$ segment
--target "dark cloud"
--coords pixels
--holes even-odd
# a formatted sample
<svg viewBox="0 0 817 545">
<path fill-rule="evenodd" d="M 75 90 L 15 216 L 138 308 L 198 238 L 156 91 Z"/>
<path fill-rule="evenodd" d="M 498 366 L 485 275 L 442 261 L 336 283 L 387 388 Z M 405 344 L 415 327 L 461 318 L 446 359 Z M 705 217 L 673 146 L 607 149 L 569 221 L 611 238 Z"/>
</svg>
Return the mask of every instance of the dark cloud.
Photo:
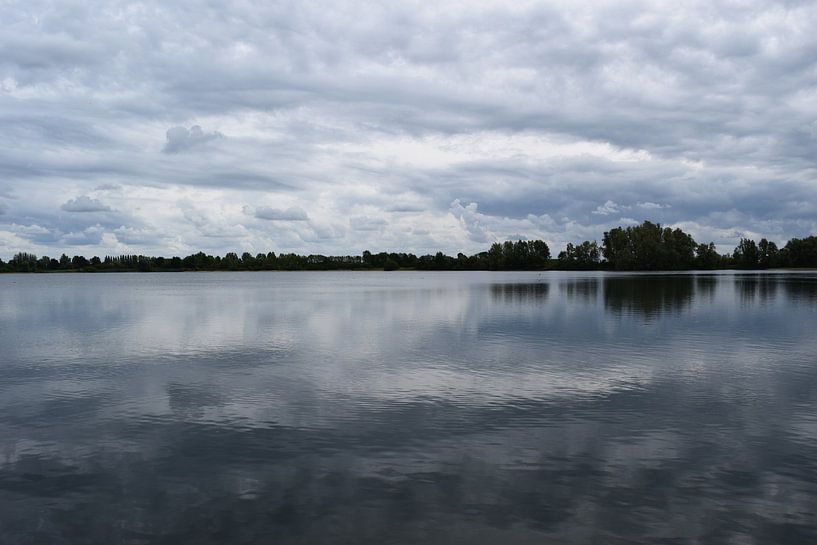
<svg viewBox="0 0 817 545">
<path fill-rule="evenodd" d="M 742 233 L 784 240 L 817 231 L 817 103 L 814 99 L 817 5 L 806 2 L 702 2 L 677 6 L 659 2 L 602 3 L 553 1 L 519 6 L 488 2 L 473 7 L 388 5 L 377 7 L 357 1 L 316 4 L 225 5 L 215 9 L 184 10 L 171 3 L 148 2 L 135 9 L 93 3 L 82 7 L 36 1 L 7 5 L 0 47 L 9 52 L 0 59 L 0 175 L 3 195 L 20 197 L 0 218 L 0 229 L 25 237 L 21 226 L 38 225 L 54 233 L 85 232 L 94 214 L 61 214 L 55 210 L 97 212 L 104 235 L 98 252 L 115 251 L 118 228 L 169 234 L 166 238 L 130 238 L 167 253 L 206 244 L 222 253 L 240 246 L 263 252 L 285 243 L 293 251 L 347 252 L 359 246 L 476 251 L 495 240 L 518 235 L 546 238 L 553 246 L 600 234 L 613 223 L 647 219 L 694 228 L 697 236 L 731 246 Z M 268 194 L 293 208 L 242 207 Z M 97 201 L 115 190 L 116 212 Z M 175 206 L 180 198 L 192 202 L 191 210 Z M 64 202 L 77 194 L 88 201 Z M 40 251 L 59 251 L 43 242 Z M 0 245 L 0 255 L 17 249 Z"/>
</svg>

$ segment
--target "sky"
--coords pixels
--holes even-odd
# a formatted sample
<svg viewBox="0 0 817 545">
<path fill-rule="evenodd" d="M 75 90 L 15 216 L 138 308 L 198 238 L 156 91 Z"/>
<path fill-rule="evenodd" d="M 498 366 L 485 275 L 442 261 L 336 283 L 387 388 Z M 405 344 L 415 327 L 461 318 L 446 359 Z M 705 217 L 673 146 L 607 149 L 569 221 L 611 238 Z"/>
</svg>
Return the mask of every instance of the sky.
<svg viewBox="0 0 817 545">
<path fill-rule="evenodd" d="M 229 251 L 358 254 L 363 251 L 477 252 L 505 239 L 544 239 L 555 254 L 567 243 L 601 239 L 604 230 L 650 220 L 686 230 L 700 242 L 715 241 L 720 251 L 731 251 L 742 236 L 778 242 L 817 232 L 817 2 L 742 0 L 738 1 L 392 2 L 155 2 L 0 0 L 0 257 L 7 259 L 19 250 L 54 256 L 115 254 L 186 255 L 200 250 L 221 255 Z"/>
</svg>

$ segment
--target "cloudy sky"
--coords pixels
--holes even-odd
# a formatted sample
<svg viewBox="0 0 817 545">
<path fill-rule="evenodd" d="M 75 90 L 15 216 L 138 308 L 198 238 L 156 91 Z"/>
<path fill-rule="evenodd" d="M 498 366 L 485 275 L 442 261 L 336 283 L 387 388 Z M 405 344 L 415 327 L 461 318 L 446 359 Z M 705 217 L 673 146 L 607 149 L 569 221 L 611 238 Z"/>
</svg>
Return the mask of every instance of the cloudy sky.
<svg viewBox="0 0 817 545">
<path fill-rule="evenodd" d="M 648 219 L 683 228 L 702 241 L 714 240 L 722 251 L 730 250 L 742 235 L 779 241 L 817 232 L 817 3 L 808 1 L 591 2 L 394 2 L 384 8 L 368 2 L 117 2 L 25 0 L 0 3 L 0 258 L 21 250 L 50 255 L 129 253 L 168 254 L 284 251 L 358 254 L 361 250 L 480 251 L 496 240 L 543 237 L 556 252 L 567 242 L 600 238 L 604 229 Z"/>
</svg>

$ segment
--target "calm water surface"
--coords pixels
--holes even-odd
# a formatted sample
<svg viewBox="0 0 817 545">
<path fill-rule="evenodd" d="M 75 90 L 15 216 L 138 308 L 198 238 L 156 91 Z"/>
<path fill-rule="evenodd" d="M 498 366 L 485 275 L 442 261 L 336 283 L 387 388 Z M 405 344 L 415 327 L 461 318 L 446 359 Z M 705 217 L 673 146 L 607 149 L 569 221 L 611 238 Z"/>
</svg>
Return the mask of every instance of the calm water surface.
<svg viewBox="0 0 817 545">
<path fill-rule="evenodd" d="M 726 544 L 817 543 L 817 273 L 709 274 L 671 276 L 538 273 L 237 273 L 118 275 L 0 275 L 0 544 L 511 543 L 562 544 L 701 543 Z"/>
</svg>

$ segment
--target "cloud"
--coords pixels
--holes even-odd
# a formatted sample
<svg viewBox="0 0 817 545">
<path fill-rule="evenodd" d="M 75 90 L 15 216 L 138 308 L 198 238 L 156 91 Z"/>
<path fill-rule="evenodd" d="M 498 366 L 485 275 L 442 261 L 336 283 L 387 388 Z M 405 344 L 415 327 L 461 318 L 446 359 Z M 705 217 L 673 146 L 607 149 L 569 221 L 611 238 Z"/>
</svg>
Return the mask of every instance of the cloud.
<svg viewBox="0 0 817 545">
<path fill-rule="evenodd" d="M 455 199 L 450 206 L 450 211 L 453 216 L 457 218 L 467 233 L 470 240 L 480 243 L 488 243 L 493 238 L 486 224 L 486 217 L 478 212 L 478 204 L 474 202 L 463 205 L 459 199 Z"/>
<path fill-rule="evenodd" d="M 166 236 L 148 229 L 142 229 L 122 226 L 112 231 L 116 238 L 120 243 L 131 245 L 149 246 L 157 244 L 167 237 Z"/>
<path fill-rule="evenodd" d="M 640 208 L 647 210 L 658 210 L 671 207 L 669 205 L 650 202 L 638 202 L 637 205 Z"/>
<path fill-rule="evenodd" d="M 186 151 L 218 139 L 223 138 L 223 134 L 217 131 L 205 133 L 199 125 L 193 125 L 188 129 L 182 126 L 176 126 L 167 130 L 166 135 L 166 143 L 163 149 L 164 153 L 176 153 Z"/>
<path fill-rule="evenodd" d="M 8 209 L 8 205 L 2 202 L 0 202 L 0 215 L 4 215 L 7 211 Z"/>
<path fill-rule="evenodd" d="M 622 207 L 616 203 L 608 199 L 604 204 L 597 207 L 592 213 L 598 215 L 606 215 L 619 213 L 622 209 Z"/>
<path fill-rule="evenodd" d="M 60 239 L 60 243 L 69 246 L 93 246 L 98 245 L 102 242 L 102 238 L 105 232 L 104 228 L 98 225 L 97 226 L 93 226 L 79 232 L 73 232 L 64 234 Z"/>
<path fill-rule="evenodd" d="M 420 204 L 400 203 L 383 208 L 386 212 L 405 213 L 423 212 L 428 208 Z"/>
<path fill-rule="evenodd" d="M 265 206 L 254 208 L 254 212 L 250 207 L 245 207 L 245 212 L 250 211 L 255 218 L 273 221 L 306 221 L 309 219 L 307 213 L 301 208 L 296 206 L 283 209 L 278 209 Z"/>
<path fill-rule="evenodd" d="M 61 205 L 61 209 L 68 212 L 88 213 L 93 212 L 104 212 L 111 211 L 110 207 L 100 202 L 100 201 L 84 195 L 82 195 L 68 201 Z"/>
<path fill-rule="evenodd" d="M 379 217 L 359 216 L 354 216 L 349 219 L 349 223 L 352 229 L 356 231 L 376 231 L 381 229 L 388 225 L 388 222 L 384 219 Z"/>
<path fill-rule="evenodd" d="M 755 233 L 779 242 L 817 232 L 814 73 L 817 3 L 744 1 L 738 11 L 729 0 L 672 5 L 656 1 L 621 3 L 555 0 L 514 5 L 491 0 L 475 5 L 372 5 L 356 0 L 287 6 L 229 3 L 196 12 L 195 24 L 177 26 L 187 15 L 179 4 L 150 2 L 110 18 L 107 4 L 92 0 L 79 12 L 69 3 L 12 2 L 0 44 L 4 51 L 0 103 L 0 197 L 15 198 L 0 216 L 4 240 L 29 240 L 33 251 L 59 255 L 62 236 L 98 226 L 105 232 L 87 251 L 116 252 L 123 243 L 116 232 L 157 253 L 248 250 L 342 253 L 370 248 L 418 251 L 481 252 L 490 242 L 514 236 L 546 237 L 552 247 L 598 237 L 623 217 L 672 225 L 693 224 L 699 236 L 734 245 L 739 233 Z M 33 224 L 48 230 L 36 239 L 17 230 Z M 20 248 L 0 244 L 0 256 L 9 256 Z M 97 200 L 116 196 L 115 211 Z M 287 203 L 276 209 L 263 202 Z"/>
</svg>

